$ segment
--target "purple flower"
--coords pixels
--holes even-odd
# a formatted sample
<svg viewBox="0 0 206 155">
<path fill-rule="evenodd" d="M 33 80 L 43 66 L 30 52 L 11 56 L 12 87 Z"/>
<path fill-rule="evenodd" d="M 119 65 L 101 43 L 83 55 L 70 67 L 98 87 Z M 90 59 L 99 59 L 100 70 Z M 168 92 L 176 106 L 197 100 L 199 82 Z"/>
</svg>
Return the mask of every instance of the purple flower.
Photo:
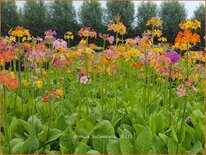
<svg viewBox="0 0 206 155">
<path fill-rule="evenodd" d="M 187 124 L 191 123 L 191 118 L 189 117 L 187 117 L 186 122 Z"/>
<path fill-rule="evenodd" d="M 47 36 L 52 36 L 57 34 L 56 31 L 50 30 L 46 31 L 43 33 Z"/>
<path fill-rule="evenodd" d="M 165 54 L 166 57 L 170 59 L 171 63 L 171 64 L 175 64 L 180 58 L 180 56 L 177 52 L 170 50 Z"/>
</svg>

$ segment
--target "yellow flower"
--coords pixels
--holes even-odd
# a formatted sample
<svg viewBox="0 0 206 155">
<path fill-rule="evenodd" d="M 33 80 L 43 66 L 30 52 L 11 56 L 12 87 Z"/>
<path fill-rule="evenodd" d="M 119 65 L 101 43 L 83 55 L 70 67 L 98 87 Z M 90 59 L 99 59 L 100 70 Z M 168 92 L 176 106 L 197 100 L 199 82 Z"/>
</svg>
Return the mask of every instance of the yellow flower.
<svg viewBox="0 0 206 155">
<path fill-rule="evenodd" d="M 0 66 L 3 66 L 4 65 L 4 61 L 2 60 L 0 60 Z"/>
<path fill-rule="evenodd" d="M 70 32 L 66 32 L 64 36 L 64 39 L 72 39 L 73 41 L 74 37 L 73 33 L 69 31 Z"/>
<path fill-rule="evenodd" d="M 187 29 L 195 29 L 196 31 L 196 29 L 201 27 L 201 23 L 198 21 L 194 19 L 195 20 L 189 20 L 185 22 L 183 22 L 179 24 L 180 28 L 184 30 Z"/>
<path fill-rule="evenodd" d="M 28 87 L 28 83 L 27 80 L 23 80 L 23 85 L 26 87 Z"/>
<path fill-rule="evenodd" d="M 159 29 L 155 29 L 153 33 L 154 36 L 160 37 L 162 34 L 162 33 Z"/>
<path fill-rule="evenodd" d="M 44 83 L 40 80 L 39 79 L 36 83 L 36 85 L 38 88 L 42 88 L 43 84 Z"/>
<path fill-rule="evenodd" d="M 57 96 L 62 97 L 64 93 L 63 94 L 63 89 L 57 89 L 56 91 L 56 95 L 59 95 Z"/>
<path fill-rule="evenodd" d="M 159 19 L 154 17 L 152 18 L 151 19 L 147 21 L 146 26 L 152 25 L 158 27 L 156 26 L 161 26 L 162 25 L 162 21 Z"/>
<path fill-rule="evenodd" d="M 15 79 L 15 73 L 14 72 L 10 72 L 10 76 L 14 79 Z"/>
<path fill-rule="evenodd" d="M 165 42 L 167 42 L 167 39 L 164 37 L 162 37 L 158 39 L 158 41 Z"/>
</svg>

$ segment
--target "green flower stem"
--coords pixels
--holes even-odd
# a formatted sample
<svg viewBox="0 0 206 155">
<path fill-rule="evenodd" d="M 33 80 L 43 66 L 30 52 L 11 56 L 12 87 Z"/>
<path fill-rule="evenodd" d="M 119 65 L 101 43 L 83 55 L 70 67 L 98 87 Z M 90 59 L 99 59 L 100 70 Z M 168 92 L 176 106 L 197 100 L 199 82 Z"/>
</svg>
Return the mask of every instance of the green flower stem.
<svg viewBox="0 0 206 155">
<path fill-rule="evenodd" d="M 10 154 L 10 141 L 8 127 L 7 112 L 7 107 L 6 98 L 7 100 L 6 93 L 6 88 L 7 87 L 3 86 L 3 99 L 4 97 L 3 101 L 5 101 L 3 103 L 4 107 L 3 105 L 4 111 L 4 127 L 5 135 L 8 147 L 9 151 Z"/>
<path fill-rule="evenodd" d="M 169 67 L 169 110 L 171 110 L 171 103 L 172 89 L 172 79 L 171 75 L 172 69 L 172 64 L 170 64 Z"/>
<path fill-rule="evenodd" d="M 180 140 L 182 131 L 183 125 L 185 119 L 186 107 L 188 98 L 186 95 L 185 98 L 184 96 L 185 100 L 183 112 L 182 117 L 180 130 L 178 138 L 178 143 Z M 179 142 L 177 148 L 176 153 L 177 155 L 179 147 Z"/>
</svg>

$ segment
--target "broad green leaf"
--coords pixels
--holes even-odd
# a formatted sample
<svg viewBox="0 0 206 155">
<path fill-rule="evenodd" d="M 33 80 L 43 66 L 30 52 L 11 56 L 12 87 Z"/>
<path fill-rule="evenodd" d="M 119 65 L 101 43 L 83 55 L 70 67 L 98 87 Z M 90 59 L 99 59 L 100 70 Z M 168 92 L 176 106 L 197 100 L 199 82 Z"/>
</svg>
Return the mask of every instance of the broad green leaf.
<svg viewBox="0 0 206 155">
<path fill-rule="evenodd" d="M 159 133 L 164 131 L 164 127 L 165 121 L 163 114 L 159 113 L 156 115 L 156 133 Z"/>
<path fill-rule="evenodd" d="M 120 148 L 119 140 L 109 140 L 106 148 L 108 154 L 120 154 L 121 153 Z"/>
<path fill-rule="evenodd" d="M 10 143 L 11 153 L 18 154 L 20 153 L 21 146 L 23 145 L 24 141 L 23 139 L 19 138 L 15 138 L 11 140 Z"/>
<path fill-rule="evenodd" d="M 17 144 L 13 146 L 11 150 L 11 153 L 14 154 L 20 154 L 21 152 L 22 144 L 23 146 L 24 142 L 17 142 L 19 143 L 15 143 Z"/>
<path fill-rule="evenodd" d="M 24 142 L 24 140 L 20 138 L 15 138 L 11 140 L 10 143 L 10 148 L 12 149 L 15 145 L 19 143 Z"/>
<path fill-rule="evenodd" d="M 152 144 L 152 133 L 151 129 L 147 126 L 146 126 L 141 133 L 137 138 L 135 141 L 135 145 L 136 153 L 148 153 L 151 148 Z"/>
<path fill-rule="evenodd" d="M 177 143 L 174 139 L 170 138 L 168 142 L 168 153 L 171 154 L 176 154 L 177 148 Z"/>
<path fill-rule="evenodd" d="M 106 148 L 108 141 L 108 139 L 113 138 L 114 138 L 115 134 L 112 124 L 107 120 L 103 120 L 95 129 L 93 133 L 93 139 L 92 141 L 94 149 L 98 151 L 103 154 L 107 153 L 106 152 Z"/>
<path fill-rule="evenodd" d="M 35 153 L 35 150 L 36 152 L 39 148 L 39 142 L 37 138 L 33 136 L 31 137 L 29 137 L 23 144 L 20 151 L 22 154 L 30 154 Z"/>
<path fill-rule="evenodd" d="M 75 151 L 76 146 L 77 148 L 78 139 L 76 138 L 76 134 L 74 133 L 70 127 L 68 127 L 63 133 L 60 137 L 60 149 L 62 154 L 73 154 Z"/>
<path fill-rule="evenodd" d="M 74 153 L 75 154 L 85 154 L 90 150 L 92 149 L 87 145 L 84 143 L 80 143 L 76 149 Z"/>
<path fill-rule="evenodd" d="M 202 148 L 202 145 L 198 140 L 190 151 L 191 154 L 195 154 L 199 153 Z"/>
<path fill-rule="evenodd" d="M 164 134 L 160 133 L 159 132 L 159 136 L 163 141 L 167 146 L 168 144 L 169 137 Z"/>
<path fill-rule="evenodd" d="M 43 125 L 40 119 L 35 116 L 30 116 L 28 119 L 28 121 L 33 128 L 32 127 L 33 131 L 32 129 L 32 135 L 34 136 L 40 133 L 43 129 Z"/>
<path fill-rule="evenodd" d="M 122 154 L 134 154 L 134 140 L 132 134 L 126 129 L 124 129 L 121 136 L 120 137 L 120 149 Z"/>
<path fill-rule="evenodd" d="M 152 147 L 155 151 L 155 154 L 167 154 L 167 146 L 160 137 L 156 136 L 155 136 L 153 140 Z"/>
<path fill-rule="evenodd" d="M 51 129 L 49 133 L 47 143 L 53 141 L 57 139 L 62 135 L 62 131 L 57 129 Z"/>
<path fill-rule="evenodd" d="M 64 113 L 60 113 L 58 117 L 56 119 L 54 125 L 54 127 L 60 130 L 64 130 L 66 127 L 66 122 Z"/>
<path fill-rule="evenodd" d="M 139 124 L 136 124 L 134 125 L 133 126 L 136 132 L 136 135 L 139 135 L 143 130 L 144 128 L 145 127 Z"/>
<path fill-rule="evenodd" d="M 86 153 L 88 154 L 99 154 L 101 153 L 95 150 L 91 150 Z"/>
<path fill-rule="evenodd" d="M 21 119 L 18 120 L 18 121 L 20 125 L 22 125 L 29 134 L 31 134 L 31 130 L 32 126 L 27 122 Z"/>
</svg>

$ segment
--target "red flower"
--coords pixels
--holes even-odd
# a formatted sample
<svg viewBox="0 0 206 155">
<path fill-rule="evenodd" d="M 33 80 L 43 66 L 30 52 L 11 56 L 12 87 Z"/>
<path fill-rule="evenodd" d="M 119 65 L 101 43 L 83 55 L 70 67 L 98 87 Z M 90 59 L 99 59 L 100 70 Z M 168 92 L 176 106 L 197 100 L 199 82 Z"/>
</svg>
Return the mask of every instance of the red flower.
<svg viewBox="0 0 206 155">
<path fill-rule="evenodd" d="M 44 96 L 43 101 L 44 102 L 46 103 L 49 102 L 49 97 L 48 96 Z"/>
</svg>

